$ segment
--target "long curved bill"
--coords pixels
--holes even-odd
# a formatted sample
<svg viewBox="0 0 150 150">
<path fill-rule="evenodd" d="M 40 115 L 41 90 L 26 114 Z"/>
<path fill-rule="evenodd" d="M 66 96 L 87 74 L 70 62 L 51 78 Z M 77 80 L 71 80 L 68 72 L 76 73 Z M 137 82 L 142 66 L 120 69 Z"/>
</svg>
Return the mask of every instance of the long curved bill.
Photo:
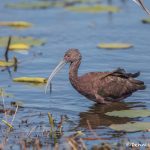
<svg viewBox="0 0 150 150">
<path fill-rule="evenodd" d="M 66 63 L 66 62 L 63 58 L 63 61 L 62 59 L 58 65 L 57 65 L 48 78 L 47 83 L 45 87 L 45 92 L 46 94 L 49 84 L 50 86 L 51 81 L 56 74 L 61 70 Z"/>
<path fill-rule="evenodd" d="M 133 0 L 136 4 L 140 6 L 146 13 L 150 15 L 150 11 L 144 6 L 144 0 Z"/>
</svg>

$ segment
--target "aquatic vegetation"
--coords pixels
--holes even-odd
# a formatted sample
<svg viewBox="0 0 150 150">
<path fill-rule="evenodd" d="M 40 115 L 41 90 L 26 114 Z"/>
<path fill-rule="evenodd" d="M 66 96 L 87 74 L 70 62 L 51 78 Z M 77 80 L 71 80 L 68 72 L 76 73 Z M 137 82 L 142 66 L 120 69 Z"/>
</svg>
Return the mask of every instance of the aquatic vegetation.
<svg viewBox="0 0 150 150">
<path fill-rule="evenodd" d="M 109 126 L 111 129 L 118 131 L 133 132 L 141 131 L 145 131 L 149 129 L 150 129 L 150 122 L 128 122 L 130 123 L 122 124 L 113 124 Z"/>
<path fill-rule="evenodd" d="M 146 135 L 150 130 L 149 122 L 144 122 L 140 125 L 139 122 L 148 121 L 150 114 L 149 110 L 125 110 L 127 109 L 136 108 L 136 106 L 131 107 L 127 105 L 123 107 L 119 104 L 115 107 L 93 105 L 91 104 L 84 106 L 79 101 L 79 106 L 74 100 L 68 103 L 67 100 L 72 97 L 71 93 L 65 93 L 61 95 L 53 94 L 52 99 L 48 94 L 45 98 L 43 91 L 43 85 L 47 82 L 47 78 L 38 77 L 34 77 L 36 69 L 41 69 L 38 75 L 43 74 L 42 70 L 45 70 L 45 62 L 49 63 L 51 69 L 56 56 L 60 52 L 59 47 L 63 48 L 70 45 L 74 45 L 81 48 L 83 44 L 87 44 L 86 48 L 94 47 L 98 37 L 109 40 L 116 39 L 115 35 L 110 36 L 111 32 L 121 35 L 122 28 L 120 26 L 125 24 L 125 28 L 129 28 L 128 21 L 121 16 L 123 14 L 128 17 L 128 13 L 125 12 L 129 10 L 124 7 L 128 6 L 120 3 L 124 1 L 115 2 L 116 6 L 113 3 L 113 1 L 95 0 L 50 0 L 24 1 L 12 2 L 8 3 L 3 1 L 1 7 L 5 6 L 9 13 L 1 13 L 2 20 L 13 20 L 10 22 L 0 22 L 1 30 L 1 36 L 5 35 L 5 37 L 0 37 L 1 57 L 0 66 L 5 67 L 1 69 L 1 87 L 4 87 L 8 92 L 16 94 L 13 96 L 0 88 L 0 96 L 6 99 L 4 103 L 0 100 L 0 140 L 0 149 L 48 149 L 61 149 L 76 150 L 80 149 L 85 150 L 91 149 L 94 150 L 129 149 L 126 145 L 127 142 L 121 143 L 124 136 L 132 139 L 135 135 L 139 142 L 143 138 L 148 139 Z M 131 43 L 111 43 L 101 43 L 104 44 L 110 44 L 109 46 L 101 45 L 100 48 L 113 49 L 120 49 L 133 47 Z M 123 36 L 119 36 L 119 41 L 126 40 L 130 41 L 135 40 L 134 42 L 141 41 L 140 35 L 134 34 L 131 36 L 127 33 L 133 29 L 125 31 L 127 37 Z M 12 68 L 15 64 L 14 54 L 17 56 L 18 72 L 11 72 Z M 116 53 L 118 57 L 131 59 L 133 58 L 124 51 L 124 55 Z M 32 21 L 37 24 L 33 28 L 29 29 L 33 25 L 29 22 L 21 21 L 15 21 L 17 17 L 22 19 L 20 20 Z M 102 67 L 108 63 L 115 66 L 112 62 L 102 62 L 100 57 L 98 62 Z M 42 38 L 48 38 L 49 43 L 41 48 L 31 48 L 34 46 L 42 46 L 47 42 Z M 142 78 L 146 83 L 148 80 L 148 69 L 145 65 L 143 71 L 146 68 L 146 79 Z M 24 56 L 12 51 L 24 52 L 29 54 Z M 140 109 L 145 108 L 149 109 L 149 105 L 141 104 Z M 122 9 L 125 11 L 118 15 L 111 13 L 116 13 Z M 90 57 L 90 53 L 83 49 L 83 53 Z M 102 57 L 106 57 L 106 61 L 108 51 L 104 51 Z M 114 139 L 117 140 L 118 147 L 113 145 Z M 58 89 L 63 91 L 63 81 Z M 136 54 L 134 48 L 134 59 L 141 54 Z M 126 132 L 136 132 L 141 131 L 140 133 L 127 134 Z M 137 17 L 133 18 L 134 23 L 138 23 Z M 9 39 L 6 35 L 13 35 L 9 43 Z M 146 49 L 146 41 L 144 41 L 144 48 L 141 53 Z M 109 52 L 110 61 L 113 53 Z M 138 32 L 138 24 L 134 30 Z M 90 108 L 83 113 L 85 107 Z M 60 116 L 60 114 L 68 114 L 68 116 Z M 31 87 L 25 85 L 34 85 L 36 88 Z M 141 101 L 145 102 L 148 98 L 146 100 L 141 97 Z M 93 28 L 89 28 L 89 23 L 91 23 Z M 139 61 L 137 66 L 142 68 Z M 112 5 L 102 5 L 107 3 L 111 4 L 112 1 Z M 7 27 L 16 28 L 13 30 Z M 37 60 L 32 64 L 33 59 Z M 131 122 L 131 120 L 138 121 L 138 122 Z M 141 59 L 143 65 L 145 61 Z M 127 63 L 127 68 L 131 64 Z M 40 88 L 36 89 L 38 84 Z M 114 44 L 122 44 L 118 46 Z M 117 60 L 117 64 L 121 65 Z M 58 48 L 58 51 L 53 53 Z M 94 145 L 99 143 L 99 145 L 93 146 Z M 83 28 L 84 31 L 80 33 Z M 137 38 L 132 39 L 133 36 Z M 28 53 L 30 48 L 32 50 Z M 96 54 L 94 49 L 94 56 Z M 13 82 L 20 82 L 20 84 Z M 135 95 L 135 102 L 137 100 Z M 68 13 L 72 11 L 74 13 Z M 103 14 L 99 13 L 107 12 Z M 91 15 L 88 13 L 94 13 Z M 128 46 L 123 44 L 129 44 Z M 35 70 L 32 70 L 33 66 Z M 84 15 L 79 14 L 84 13 Z M 90 41 L 90 43 L 85 43 Z M 23 104 L 20 100 L 24 102 Z M 78 106 L 73 106 L 75 104 Z"/>
<path fill-rule="evenodd" d="M 30 37 L 12 36 L 11 37 L 11 44 L 23 44 L 27 45 L 31 47 L 32 46 L 39 46 L 44 45 L 46 41 L 42 39 L 39 39 L 28 36 Z M 0 47 L 6 47 L 8 45 L 8 41 L 9 37 L 0 37 Z"/>
<path fill-rule="evenodd" d="M 91 150 L 111 150 L 112 148 L 112 146 L 111 145 L 106 143 L 101 143 L 103 144 L 93 146 Z M 117 147 L 116 146 L 116 148 L 117 148 Z"/>
<path fill-rule="evenodd" d="M 17 60 L 16 56 L 15 58 L 14 56 L 13 60 L 8 61 L 2 60 L 0 60 L 0 67 L 9 67 L 16 66 L 18 61 Z"/>
<path fill-rule="evenodd" d="M 2 121 L 9 129 L 9 131 L 13 129 L 13 123 L 15 119 L 17 111 L 18 111 L 18 105 L 16 106 L 16 110 L 10 109 L 11 108 L 6 108 L 4 95 L 5 91 L 3 90 L 1 90 L 2 95 L 1 93 L 2 103 L 2 108 L 0 110 L 1 113 L 4 113 L 4 119 L 2 119 Z M 8 120 L 8 116 L 6 115 L 12 115 L 13 112 L 13 117 L 10 123 Z"/>
<path fill-rule="evenodd" d="M 89 0 L 65 0 L 61 1 L 63 0 L 50 1 L 44 0 L 46 1 L 32 2 L 26 2 L 10 3 L 6 4 L 5 7 L 16 9 L 46 9 L 56 7 L 64 7 L 73 6 L 77 4 L 81 4 L 85 3 L 84 4 L 88 3 L 89 5 L 89 3 L 93 4 L 101 2 L 98 0 L 91 0 L 93 1 Z"/>
<path fill-rule="evenodd" d="M 109 126 L 110 128 L 115 130 L 118 131 L 134 132 L 138 131 L 147 130 L 150 128 L 150 122 L 128 122 L 124 124 L 113 124 Z M 106 115 L 114 117 L 124 117 L 133 118 L 146 117 L 150 116 L 150 110 L 149 110 L 143 109 L 145 110 L 124 110 L 109 112 L 105 113 Z"/>
<path fill-rule="evenodd" d="M 1 96 L 6 97 L 13 97 L 13 94 L 9 93 L 6 92 L 6 90 L 5 92 L 3 88 L 0 88 L 0 96 L 3 97 Z"/>
<path fill-rule="evenodd" d="M 101 43 L 97 45 L 98 48 L 107 49 L 126 49 L 131 48 L 134 46 L 132 44 L 124 43 Z"/>
<path fill-rule="evenodd" d="M 67 10 L 72 11 L 78 12 L 91 13 L 108 12 L 110 12 L 114 13 L 119 11 L 120 9 L 118 7 L 114 6 L 98 5 L 93 5 L 95 6 L 74 6 L 66 7 Z"/>
<path fill-rule="evenodd" d="M 30 48 L 30 46 L 26 44 L 22 43 L 17 43 L 19 44 L 12 44 L 9 46 L 9 50 L 13 50 L 12 51 L 14 50 L 16 51 L 25 50 L 29 50 Z"/>
<path fill-rule="evenodd" d="M 13 129 L 13 126 L 8 122 L 4 120 L 1 121 L 11 129 Z"/>
<path fill-rule="evenodd" d="M 122 117 L 134 118 L 139 117 L 146 117 L 150 116 L 150 110 L 145 109 L 143 110 L 124 110 L 109 112 L 108 112 L 105 114 L 109 116 Z"/>
<path fill-rule="evenodd" d="M 23 82 L 36 83 L 46 83 L 47 82 L 47 78 L 37 77 L 20 77 L 16 78 L 13 78 L 13 81 L 16 82 Z"/>
<path fill-rule="evenodd" d="M 146 24 L 150 24 L 150 18 L 144 18 L 146 19 L 142 19 L 142 23 Z"/>
<path fill-rule="evenodd" d="M 0 22 L 0 26 L 7 26 L 17 28 L 28 28 L 32 26 L 32 24 L 28 22 L 22 21 L 14 21 L 10 22 Z"/>
<path fill-rule="evenodd" d="M 11 3 L 6 4 L 6 7 L 10 8 L 19 9 L 45 9 L 53 7 L 59 7 L 64 5 L 64 3 L 62 2 L 50 2 L 46 1 L 48 2 L 44 1 L 46 2 L 42 1 L 44 2 L 40 1 L 42 2 L 25 2 Z"/>
<path fill-rule="evenodd" d="M 13 66 L 14 65 L 14 61 L 6 62 L 8 61 L 0 60 L 0 67 L 6 67 Z"/>
</svg>

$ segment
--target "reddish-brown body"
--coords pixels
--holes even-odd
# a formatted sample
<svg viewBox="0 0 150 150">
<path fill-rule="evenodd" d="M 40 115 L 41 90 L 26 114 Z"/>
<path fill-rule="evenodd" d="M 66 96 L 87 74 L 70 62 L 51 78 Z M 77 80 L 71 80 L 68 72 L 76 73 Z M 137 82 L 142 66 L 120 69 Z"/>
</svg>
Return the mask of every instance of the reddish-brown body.
<svg viewBox="0 0 150 150">
<path fill-rule="evenodd" d="M 136 80 L 132 77 L 135 77 L 139 75 L 139 73 L 135 74 L 126 73 L 123 69 L 119 69 L 112 72 L 91 72 L 86 74 L 82 76 L 78 76 L 78 69 L 80 64 L 80 60 L 73 62 L 70 65 L 69 74 L 69 78 L 72 85 L 79 93 L 83 95 L 89 99 L 94 101 L 98 103 L 108 103 L 111 101 L 119 101 L 131 95 L 134 91 L 145 89 L 145 86 L 143 82 L 138 80 Z"/>
<path fill-rule="evenodd" d="M 133 79 L 139 75 L 139 72 L 134 74 L 128 73 L 126 73 L 124 69 L 120 69 L 120 68 L 112 72 L 91 72 L 86 74 L 82 76 L 78 76 L 78 69 L 80 65 L 81 61 L 81 56 L 80 52 L 76 49 L 70 49 L 65 53 L 63 61 L 57 66 L 50 76 L 48 80 L 48 85 L 55 74 L 56 74 L 65 63 L 70 63 L 69 74 L 69 78 L 72 85 L 79 93 L 83 95 L 89 99 L 94 101 L 98 103 L 106 104 L 112 102 L 119 101 L 129 96 L 134 92 L 138 90 L 142 90 L 146 88 L 145 87 L 144 82 L 137 80 Z"/>
</svg>

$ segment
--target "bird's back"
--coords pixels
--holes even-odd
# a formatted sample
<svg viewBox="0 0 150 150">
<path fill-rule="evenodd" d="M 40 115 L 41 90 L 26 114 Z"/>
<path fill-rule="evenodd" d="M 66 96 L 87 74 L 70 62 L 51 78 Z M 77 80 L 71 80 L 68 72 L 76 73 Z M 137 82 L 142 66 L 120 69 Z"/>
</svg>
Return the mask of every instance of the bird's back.
<svg viewBox="0 0 150 150">
<path fill-rule="evenodd" d="M 133 74 L 131 73 L 126 73 L 124 69 L 120 69 L 120 68 L 112 72 L 91 72 L 84 75 L 80 77 L 80 84 L 84 84 L 86 89 L 86 87 L 88 87 L 87 90 L 90 94 L 90 92 L 94 94 L 95 90 L 97 90 L 97 93 L 104 98 L 109 100 L 122 99 L 130 95 L 134 92 L 138 90 L 142 90 L 146 88 L 145 87 L 144 82 L 134 79 L 135 78 L 141 74 L 138 72 Z"/>
</svg>

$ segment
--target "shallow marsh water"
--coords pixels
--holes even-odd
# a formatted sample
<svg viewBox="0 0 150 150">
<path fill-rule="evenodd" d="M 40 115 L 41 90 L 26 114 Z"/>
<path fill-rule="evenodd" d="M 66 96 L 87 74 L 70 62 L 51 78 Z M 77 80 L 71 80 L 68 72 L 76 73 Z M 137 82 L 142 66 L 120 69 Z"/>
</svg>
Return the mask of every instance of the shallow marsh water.
<svg viewBox="0 0 150 150">
<path fill-rule="evenodd" d="M 119 119 L 105 116 L 104 113 L 108 111 L 133 108 L 137 107 L 150 109 L 150 71 L 149 67 L 150 59 L 150 50 L 149 46 L 150 34 L 150 25 L 142 24 L 141 19 L 148 16 L 131 1 L 124 3 L 121 1 L 114 1 L 114 3 L 122 8 L 121 12 L 113 14 L 103 13 L 99 13 L 95 14 L 70 12 L 62 8 L 39 9 L 35 10 L 28 10 L 4 8 L 4 5 L 9 2 L 9 0 L 5 0 L 0 3 L 0 21 L 16 21 L 21 20 L 33 23 L 33 27 L 26 29 L 14 29 L 6 27 L 0 27 L 0 36 L 18 35 L 23 36 L 32 36 L 36 38 L 42 38 L 47 41 L 44 46 L 36 47 L 32 47 L 28 55 L 24 55 L 16 53 L 9 53 L 10 58 L 16 55 L 19 60 L 31 59 L 25 63 L 19 65 L 17 72 L 11 71 L 12 77 L 29 76 L 34 76 L 47 77 L 63 56 L 65 51 L 70 48 L 79 48 L 82 54 L 82 63 L 79 70 L 79 74 L 81 74 L 92 71 L 104 71 L 113 70 L 119 67 L 123 68 L 130 72 L 141 71 L 141 76 L 138 78 L 145 82 L 147 89 L 143 91 L 136 92 L 130 97 L 124 100 L 126 102 L 116 106 L 100 106 L 95 104 L 76 92 L 70 84 L 68 78 L 68 65 L 53 79 L 52 94 L 45 95 L 44 90 L 44 86 L 34 86 L 30 84 L 17 83 L 13 83 L 7 71 L 1 72 L 0 75 L 0 87 L 4 88 L 9 93 L 13 94 L 14 98 L 5 98 L 6 104 L 18 100 L 24 102 L 24 107 L 18 111 L 14 124 L 17 126 L 20 124 L 20 120 L 29 117 L 32 126 L 40 124 L 47 128 L 48 126 L 47 112 L 51 112 L 57 121 L 60 117 L 63 114 L 68 116 L 70 121 L 65 130 L 68 131 L 72 131 L 71 129 L 83 130 L 88 135 L 92 134 L 87 129 L 86 119 L 88 119 L 99 136 L 112 138 L 112 142 L 118 141 L 122 137 L 128 137 L 135 140 L 135 137 L 142 137 L 143 133 L 141 132 L 125 134 L 115 132 L 107 127 L 109 125 L 113 123 L 126 123 L 130 119 Z M 109 50 L 99 49 L 95 46 L 101 42 L 128 42 L 134 45 L 134 48 L 123 50 Z M 90 141 L 86 143 L 90 146 L 103 141 Z M 0 50 L 0 58 L 2 58 L 4 50 L 2 47 Z M 43 53 L 33 59 L 32 56 L 35 53 Z M 142 121 L 149 121 L 148 117 L 140 119 Z M 28 132 L 28 128 L 23 125 L 23 129 Z M 146 5 L 150 6 L 150 2 L 147 0 Z M 44 114 L 40 118 L 40 113 Z M 4 115 L 0 114 L 1 118 Z"/>
</svg>

